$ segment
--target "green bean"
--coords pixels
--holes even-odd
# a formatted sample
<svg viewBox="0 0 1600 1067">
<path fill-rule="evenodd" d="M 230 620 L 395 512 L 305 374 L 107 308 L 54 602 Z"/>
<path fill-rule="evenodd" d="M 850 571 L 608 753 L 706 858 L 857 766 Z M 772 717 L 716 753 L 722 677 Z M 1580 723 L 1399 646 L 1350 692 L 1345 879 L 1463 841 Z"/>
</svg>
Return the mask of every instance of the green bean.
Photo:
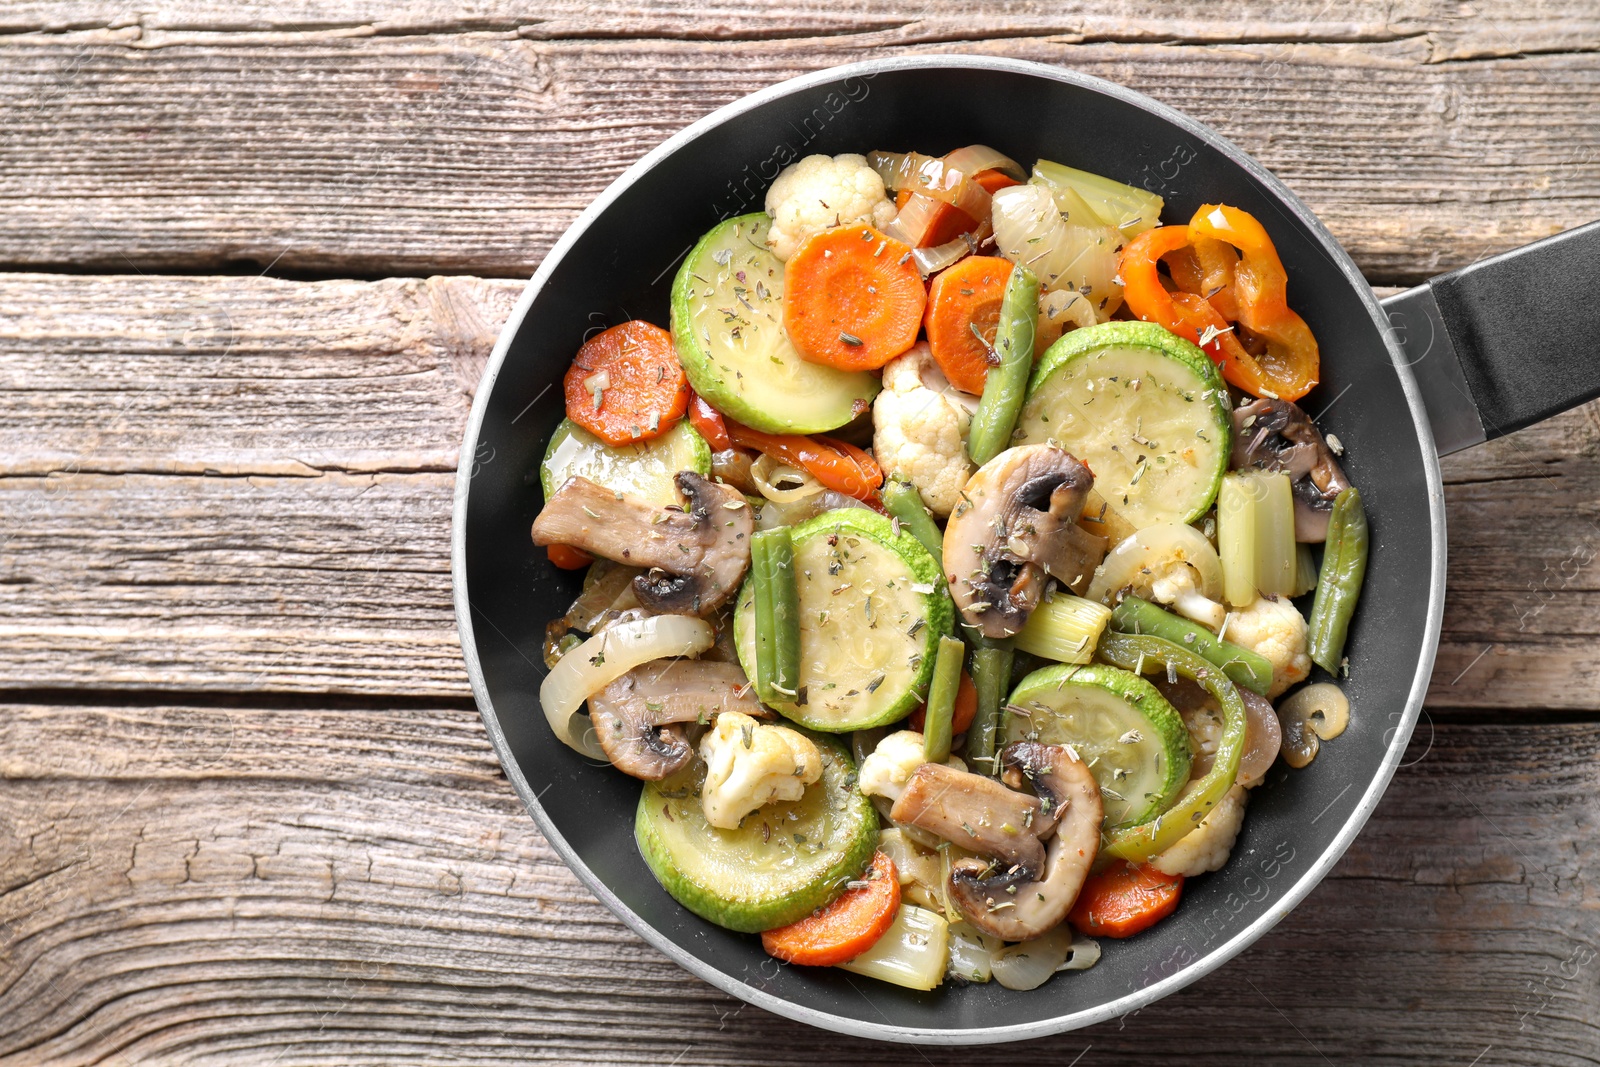
<svg viewBox="0 0 1600 1067">
<path fill-rule="evenodd" d="M 1169 669 L 1200 684 L 1220 703 L 1224 723 L 1210 771 L 1197 781 L 1191 783 L 1176 803 L 1152 821 L 1133 826 L 1111 830 L 1106 834 L 1100 856 L 1138 862 L 1167 849 L 1196 827 L 1233 786 L 1246 739 L 1247 711 L 1235 685 L 1211 662 L 1169 641 L 1150 636 L 1112 633 L 1105 635 L 1098 649 L 1100 657 L 1116 666 L 1138 673 Z"/>
<path fill-rule="evenodd" d="M 977 694 L 977 706 L 973 721 L 966 734 L 965 759 L 975 772 L 998 778 L 999 770 L 996 752 L 1006 699 L 1010 691 L 1013 651 L 1010 647 L 974 647 L 971 656 L 971 674 Z"/>
<path fill-rule="evenodd" d="M 1110 623 L 1112 629 L 1127 634 L 1155 636 L 1193 652 L 1221 668 L 1232 681 L 1264 696 L 1271 687 L 1273 671 L 1271 662 L 1255 652 L 1218 638 L 1204 627 L 1168 612 L 1138 597 L 1126 596 L 1113 611 Z"/>
<path fill-rule="evenodd" d="M 898 520 L 900 529 L 913 536 L 924 545 L 937 563 L 942 567 L 943 549 L 943 535 L 922 501 L 920 493 L 914 485 L 896 471 L 891 476 L 881 492 L 882 503 L 892 518 Z"/>
<path fill-rule="evenodd" d="M 756 693 L 765 704 L 794 703 L 799 686 L 800 664 L 800 633 L 798 599 L 793 560 L 793 544 L 788 526 L 752 534 L 751 543 L 757 667 Z"/>
<path fill-rule="evenodd" d="M 1358 490 L 1351 486 L 1341 492 L 1335 501 L 1329 523 L 1322 565 L 1309 623 L 1309 653 L 1313 662 L 1335 675 L 1339 672 L 1350 623 L 1358 601 L 1367 565 L 1369 549 L 1369 530 Z"/>
<path fill-rule="evenodd" d="M 949 758 L 953 733 L 953 714 L 965 652 L 965 645 L 958 637 L 941 636 L 924 714 L 924 757 L 928 762 L 942 763 Z"/>
<path fill-rule="evenodd" d="M 988 370 L 981 400 L 971 422 L 968 443 L 968 453 L 973 462 L 981 466 L 1009 447 L 1017 418 L 1023 404 L 1032 367 L 1035 331 L 1038 317 L 1039 281 L 1031 271 L 1019 264 L 1013 268 L 1004 293 L 994 345 L 1000 363 Z"/>
</svg>

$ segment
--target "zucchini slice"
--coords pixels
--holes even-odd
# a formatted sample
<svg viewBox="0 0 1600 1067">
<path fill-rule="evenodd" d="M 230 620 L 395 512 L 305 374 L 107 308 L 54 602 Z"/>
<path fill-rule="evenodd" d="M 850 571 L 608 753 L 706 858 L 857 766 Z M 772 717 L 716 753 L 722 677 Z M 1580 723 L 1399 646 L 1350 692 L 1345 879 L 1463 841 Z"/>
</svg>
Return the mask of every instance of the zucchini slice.
<svg viewBox="0 0 1600 1067">
<path fill-rule="evenodd" d="M 1027 740 L 1071 745 L 1088 765 L 1101 789 L 1106 829 L 1138 825 L 1155 818 L 1173 802 L 1189 778 L 1191 759 L 1190 737 L 1181 717 L 1152 684 L 1135 674 L 1104 664 L 1080 666 L 1061 665 L 1044 668 L 1027 675 L 1012 693 L 1003 726 L 1005 743 Z"/>
<path fill-rule="evenodd" d="M 636 496 L 659 505 L 677 504 L 683 501 L 674 483 L 674 474 L 686 470 L 709 476 L 711 468 L 711 448 L 685 418 L 666 433 L 648 441 L 616 447 L 608 445 L 569 419 L 563 419 L 551 438 L 541 465 L 540 478 L 546 500 L 570 477 L 583 476 L 604 487 Z"/>
<path fill-rule="evenodd" d="M 675 279 L 671 297 L 672 332 L 680 360 L 695 391 L 718 410 L 747 425 L 767 432 L 808 434 L 836 429 L 865 412 L 881 386 L 876 375 L 865 372 L 847 372 L 803 360 L 783 329 L 784 264 L 764 244 L 771 218 L 761 212 L 726 220 L 706 234 L 686 258 Z"/>
<path fill-rule="evenodd" d="M 1193 523 L 1211 506 L 1228 466 L 1232 429 L 1229 395 L 1216 367 L 1200 348 L 1153 323 L 1117 321 L 1071 331 L 1049 348 L 1035 368 L 1012 444 L 1037 443 L 1053 439 L 1095 471 L 1095 489 L 1137 529 L 1161 522 Z"/>
<path fill-rule="evenodd" d="M 778 702 L 771 705 L 784 716 L 816 731 L 839 732 L 864 729 L 900 720 L 924 699 L 934 666 L 940 637 L 950 633 L 954 609 L 939 565 L 912 533 L 895 531 L 891 521 L 867 509 L 845 508 L 825 512 L 792 528 L 801 635 L 801 696 L 794 703 Z M 749 676 L 755 677 L 755 624 L 752 589 L 747 581 L 738 600 L 733 631 L 740 661 Z"/>
<path fill-rule="evenodd" d="M 736 830 L 716 829 L 706 823 L 699 794 L 705 766 L 700 761 L 666 781 L 645 783 L 636 813 L 635 836 L 643 858 L 665 890 L 688 910 L 722 927 L 752 933 L 798 921 L 836 896 L 870 862 L 878 841 L 878 817 L 869 800 L 856 789 L 856 769 L 844 745 L 834 738 L 812 736 L 822 760 L 823 775 L 796 803 L 770 803 L 747 816 Z"/>
</svg>

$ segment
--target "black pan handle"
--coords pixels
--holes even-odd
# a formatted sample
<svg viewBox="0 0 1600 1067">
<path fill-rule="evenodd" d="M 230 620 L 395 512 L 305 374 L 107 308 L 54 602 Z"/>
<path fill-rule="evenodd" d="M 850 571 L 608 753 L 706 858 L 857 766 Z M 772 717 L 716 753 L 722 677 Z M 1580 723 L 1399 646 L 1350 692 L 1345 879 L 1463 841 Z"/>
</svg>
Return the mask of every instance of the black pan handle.
<svg viewBox="0 0 1600 1067">
<path fill-rule="evenodd" d="M 1391 326 L 1416 376 L 1441 456 L 1510 433 L 1600 396 L 1600 222 L 1592 223 L 1449 273 L 1383 301 Z"/>
</svg>

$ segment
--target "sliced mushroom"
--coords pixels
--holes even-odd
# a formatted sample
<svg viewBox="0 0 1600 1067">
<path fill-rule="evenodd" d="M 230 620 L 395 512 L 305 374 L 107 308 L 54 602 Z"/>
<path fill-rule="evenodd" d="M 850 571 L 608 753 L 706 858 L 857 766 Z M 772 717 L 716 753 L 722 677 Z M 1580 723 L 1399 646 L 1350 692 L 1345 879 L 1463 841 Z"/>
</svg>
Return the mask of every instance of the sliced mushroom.
<svg viewBox="0 0 1600 1067">
<path fill-rule="evenodd" d="M 1051 807 L 1050 817 L 1059 820 L 1049 841 L 1042 874 L 1002 868 L 973 859 L 959 860 L 951 868 L 950 889 L 953 902 L 974 927 L 1008 941 L 1030 940 L 1056 928 L 1065 918 L 1080 892 L 1098 852 L 1103 811 L 1099 788 L 1087 766 L 1066 747 L 1021 741 L 1007 746 L 1001 756 L 1011 778 L 1026 778 Z"/>
<path fill-rule="evenodd" d="M 1338 494 L 1350 484 L 1320 431 L 1302 409 L 1290 401 L 1260 398 L 1233 411 L 1235 433 L 1231 464 L 1234 469 L 1251 468 L 1289 472 L 1295 504 L 1295 531 L 1297 542 L 1324 542 L 1332 506 Z"/>
<path fill-rule="evenodd" d="M 589 698 L 590 716 L 598 743 L 614 766 L 628 774 L 644 780 L 661 780 L 683 768 L 694 755 L 681 723 L 710 721 L 721 711 L 739 711 L 752 716 L 767 716 L 741 669 L 733 664 L 698 660 L 676 659 L 640 664 Z"/>
<path fill-rule="evenodd" d="M 990 857 L 1031 878 L 1041 870 L 1046 856 L 1039 836 L 1055 826 L 1054 817 L 1046 813 L 1041 799 L 1019 792 L 981 775 L 931 763 L 921 765 L 908 777 L 903 792 L 891 810 L 893 822 L 917 827 L 966 849 Z"/>
<path fill-rule="evenodd" d="M 658 507 L 636 497 L 606 489 L 583 477 L 572 477 L 553 494 L 533 524 L 532 535 L 535 545 L 567 544 L 620 563 L 647 569 L 632 581 L 637 600 L 652 613 L 705 615 L 715 610 L 735 592 L 750 563 L 749 537 L 753 529 L 751 510 L 736 488 L 715 483 L 694 472 L 682 471 L 675 476 L 676 486 L 686 499 L 685 504 Z"/>
<path fill-rule="evenodd" d="M 1037 444 L 1007 449 L 971 477 L 950 519 L 944 541 L 944 566 L 954 600 L 965 621 L 993 639 L 1006 638 L 1019 631 L 1038 603 L 1050 576 L 1077 592 L 1086 587 L 1106 551 L 1106 539 L 1087 533 L 1076 525 L 1094 478 L 1088 467 L 1055 444 Z"/>
</svg>

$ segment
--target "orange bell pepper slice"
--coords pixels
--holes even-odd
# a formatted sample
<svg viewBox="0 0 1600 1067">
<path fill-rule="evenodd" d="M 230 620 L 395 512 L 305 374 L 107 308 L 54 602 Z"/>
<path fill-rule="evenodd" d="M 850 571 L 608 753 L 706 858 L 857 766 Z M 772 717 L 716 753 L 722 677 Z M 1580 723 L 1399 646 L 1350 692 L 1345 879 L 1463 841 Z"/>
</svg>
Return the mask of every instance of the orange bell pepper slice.
<svg viewBox="0 0 1600 1067">
<path fill-rule="evenodd" d="M 1270 238 L 1259 220 L 1241 209 L 1219 204 L 1201 205 L 1189 223 L 1189 231 L 1203 267 L 1207 258 L 1198 242 L 1209 239 L 1226 243 L 1239 251 L 1240 258 L 1233 268 L 1232 295 L 1237 304 L 1237 321 L 1266 343 L 1267 352 L 1259 359 L 1271 393 L 1282 399 L 1297 400 L 1317 383 L 1320 366 L 1318 344 L 1304 320 L 1288 306 L 1286 296 L 1287 274 Z"/>
<path fill-rule="evenodd" d="M 1118 270 L 1124 284 L 1124 301 L 1133 314 L 1141 320 L 1156 323 L 1176 335 L 1199 345 L 1221 369 L 1226 380 L 1253 393 L 1266 382 L 1261 367 L 1236 339 L 1227 321 L 1202 296 L 1186 292 L 1170 292 L 1162 285 L 1156 264 L 1167 255 L 1181 260 L 1180 253 L 1189 249 L 1190 238 L 1188 226 L 1165 226 L 1143 232 L 1123 249 Z"/>
</svg>

